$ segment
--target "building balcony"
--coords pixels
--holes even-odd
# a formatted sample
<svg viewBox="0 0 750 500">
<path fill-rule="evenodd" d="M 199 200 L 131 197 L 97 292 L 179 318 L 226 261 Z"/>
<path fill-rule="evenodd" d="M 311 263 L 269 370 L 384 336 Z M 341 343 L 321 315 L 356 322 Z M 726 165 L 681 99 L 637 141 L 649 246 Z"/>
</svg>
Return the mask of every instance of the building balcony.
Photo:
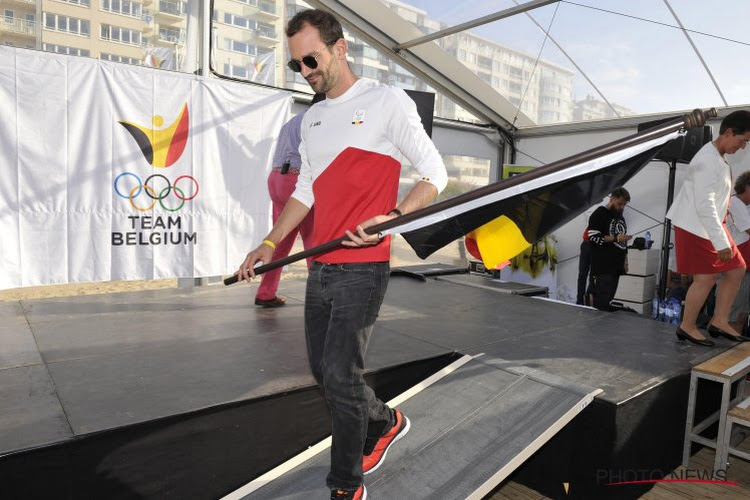
<svg viewBox="0 0 750 500">
<path fill-rule="evenodd" d="M 256 16 L 260 19 L 266 19 L 270 20 L 275 21 L 279 19 L 281 15 L 281 11 L 280 6 L 273 3 L 264 2 L 260 1 L 262 2 L 258 2 L 258 9 Z"/>
<path fill-rule="evenodd" d="M 158 35 L 158 39 L 160 42 L 164 42 L 172 44 L 184 45 L 186 33 L 185 30 L 179 30 L 179 32 L 168 31 L 164 30 L 160 30 Z"/>
<path fill-rule="evenodd" d="M 22 35 L 26 35 L 34 38 L 36 34 L 36 22 L 18 18 L 3 17 L 0 23 L 0 31 Z"/>
<path fill-rule="evenodd" d="M 161 15 L 170 17 L 175 18 L 184 18 L 186 11 L 186 3 L 181 1 L 165 0 L 159 0 L 157 15 Z"/>
<path fill-rule="evenodd" d="M 5 5 L 22 5 L 28 8 L 28 7 L 32 7 L 36 5 L 37 1 L 35 0 L 4 0 L 1 2 Z"/>
<path fill-rule="evenodd" d="M 259 12 L 260 8 L 258 4 L 258 0 L 236 0 L 243 4 L 241 10 L 243 16 L 250 17 L 255 16 Z"/>
<path fill-rule="evenodd" d="M 256 31 L 257 38 L 261 41 L 271 41 L 275 42 L 278 41 L 278 33 L 274 30 L 270 30 L 262 28 Z"/>
</svg>

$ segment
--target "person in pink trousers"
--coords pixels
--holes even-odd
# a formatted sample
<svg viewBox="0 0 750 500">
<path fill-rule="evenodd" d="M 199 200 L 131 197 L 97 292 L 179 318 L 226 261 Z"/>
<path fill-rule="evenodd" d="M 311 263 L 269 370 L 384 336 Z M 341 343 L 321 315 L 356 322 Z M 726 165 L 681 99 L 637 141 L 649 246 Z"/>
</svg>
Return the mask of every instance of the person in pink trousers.
<svg viewBox="0 0 750 500">
<path fill-rule="evenodd" d="M 299 150 L 299 146 L 301 139 L 300 127 L 304 113 L 299 113 L 291 119 L 282 127 L 273 159 L 273 167 L 268 179 L 268 187 L 273 206 L 272 213 L 272 218 L 274 225 L 287 202 L 295 190 L 300 169 L 301 161 Z M 265 273 L 255 295 L 255 305 L 268 308 L 285 306 L 286 298 L 277 294 L 282 268 L 277 268 Z M 293 231 L 276 246 L 273 256 L 274 261 L 288 256 L 299 232 L 305 249 L 310 248 L 312 240 L 313 214 L 312 209 L 297 228 Z M 325 98 L 325 94 L 316 94 L 313 98 L 311 106 Z M 311 263 L 308 258 L 308 268 Z"/>
</svg>

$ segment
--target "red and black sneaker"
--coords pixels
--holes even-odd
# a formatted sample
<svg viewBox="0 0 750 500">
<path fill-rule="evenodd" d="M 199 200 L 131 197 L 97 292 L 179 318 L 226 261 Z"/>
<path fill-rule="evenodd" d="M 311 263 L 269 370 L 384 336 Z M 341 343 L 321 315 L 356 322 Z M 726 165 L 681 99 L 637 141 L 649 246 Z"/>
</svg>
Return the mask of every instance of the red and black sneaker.
<svg viewBox="0 0 750 500">
<path fill-rule="evenodd" d="M 353 491 L 349 490 L 345 490 L 339 489 L 331 490 L 331 500 L 366 500 L 367 496 L 367 491 L 364 485 L 361 485 L 358 489 Z"/>
<path fill-rule="evenodd" d="M 407 434 L 410 428 L 410 422 L 399 409 L 395 409 L 395 423 L 391 429 L 378 440 L 371 454 L 363 455 L 363 473 L 366 475 L 376 470 L 383 462 L 390 447 L 397 441 Z"/>
</svg>

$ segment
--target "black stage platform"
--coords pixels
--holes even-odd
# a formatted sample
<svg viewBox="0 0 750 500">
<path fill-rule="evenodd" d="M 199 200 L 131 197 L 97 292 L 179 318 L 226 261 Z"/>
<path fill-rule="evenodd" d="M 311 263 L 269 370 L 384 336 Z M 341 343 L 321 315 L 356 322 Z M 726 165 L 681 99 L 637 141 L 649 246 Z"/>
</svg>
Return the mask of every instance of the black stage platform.
<svg viewBox="0 0 750 500">
<path fill-rule="evenodd" d="M 252 307 L 255 286 L 211 287 L 18 302 L 0 304 L 0 478 L 5 497 L 18 498 L 219 498 L 323 438 L 329 431 L 328 415 L 307 368 L 302 323 L 304 280 L 283 281 L 281 292 L 289 297 L 288 307 L 272 310 Z M 690 368 L 732 346 L 727 340 L 711 350 L 675 341 L 674 327 L 627 313 L 607 313 L 541 299 L 492 291 L 491 277 L 465 274 L 458 283 L 436 277 L 425 281 L 393 275 L 367 356 L 368 382 L 387 400 L 459 357 L 456 353 L 485 354 L 497 367 L 530 369 L 605 392 L 519 469 L 513 477 L 550 497 L 563 497 L 563 483 L 569 484 L 569 497 L 633 496 L 641 490 L 605 487 L 622 469 L 671 470 L 680 463 Z"/>
</svg>

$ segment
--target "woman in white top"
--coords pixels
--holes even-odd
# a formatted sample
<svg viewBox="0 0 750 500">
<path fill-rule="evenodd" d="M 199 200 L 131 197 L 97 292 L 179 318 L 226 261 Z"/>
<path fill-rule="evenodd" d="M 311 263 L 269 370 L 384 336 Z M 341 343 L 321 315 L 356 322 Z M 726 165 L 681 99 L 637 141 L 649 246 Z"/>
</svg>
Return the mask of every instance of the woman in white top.
<svg viewBox="0 0 750 500">
<path fill-rule="evenodd" d="M 675 247 L 678 273 L 694 275 L 694 280 L 687 294 L 682 322 L 676 332 L 677 337 L 700 345 L 711 346 L 715 344 L 700 333 L 696 323 L 698 315 L 718 276 L 722 275 L 721 285 L 718 289 L 714 314 L 707 331 L 714 337 L 721 336 L 737 341 L 745 341 L 729 324 L 728 315 L 745 271 L 745 262 L 729 234 L 725 223 L 732 189 L 731 168 L 724 158 L 724 154 L 732 154 L 745 147 L 750 138 L 750 111 L 741 110 L 728 114 L 721 123 L 719 136 L 700 150 L 690 163 L 687 177 L 667 215 L 675 227 Z"/>
</svg>

